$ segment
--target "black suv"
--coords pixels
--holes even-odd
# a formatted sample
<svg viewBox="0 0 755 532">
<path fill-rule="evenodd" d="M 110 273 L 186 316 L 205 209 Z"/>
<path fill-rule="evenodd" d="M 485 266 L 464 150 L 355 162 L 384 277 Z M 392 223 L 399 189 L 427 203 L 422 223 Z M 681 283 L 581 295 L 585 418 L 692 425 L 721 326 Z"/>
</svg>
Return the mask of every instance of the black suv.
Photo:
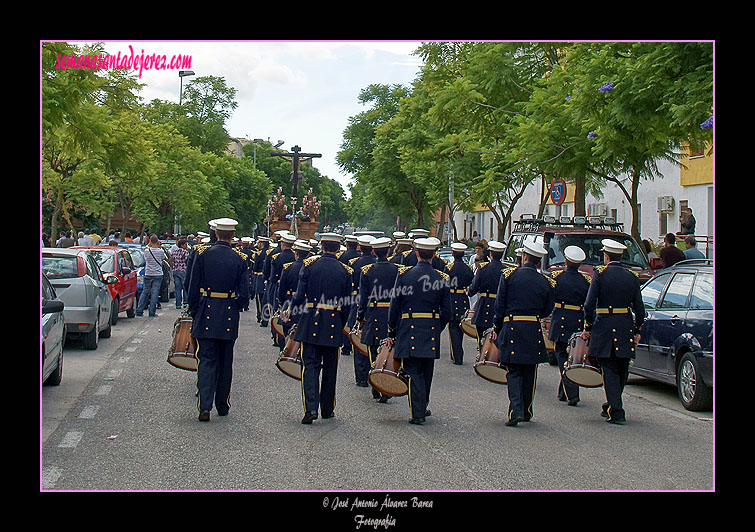
<svg viewBox="0 0 755 532">
<path fill-rule="evenodd" d="M 565 268 L 564 250 L 571 245 L 580 247 L 586 253 L 586 258 L 579 270 L 592 276 L 594 267 L 603 264 L 602 240 L 608 238 L 624 244 L 627 248 L 621 262 L 637 273 L 641 280 L 649 279 L 653 275 L 656 263 L 651 264 L 643 249 L 632 236 L 624 232 L 622 224 L 609 217 L 560 217 L 546 216 L 538 218 L 531 214 L 523 214 L 519 221 L 515 222 L 513 231 L 506 244 L 506 249 L 502 260 L 507 267 L 516 265 L 516 249 L 522 247 L 525 241 L 534 241 L 543 245 L 549 254 L 541 260 L 541 270 L 545 273 Z M 550 322 L 550 317 L 543 319 L 543 331 L 551 365 L 555 365 L 554 345 L 548 338 L 548 330 Z"/>
<path fill-rule="evenodd" d="M 630 369 L 630 373 L 676 386 L 681 403 L 687 410 L 711 410 L 713 395 L 713 324 L 714 280 L 712 259 L 694 259 L 681 261 L 662 271 L 646 282 L 641 289 L 642 297 L 647 315 L 641 330 L 641 338 L 636 349 L 636 357 Z"/>
</svg>

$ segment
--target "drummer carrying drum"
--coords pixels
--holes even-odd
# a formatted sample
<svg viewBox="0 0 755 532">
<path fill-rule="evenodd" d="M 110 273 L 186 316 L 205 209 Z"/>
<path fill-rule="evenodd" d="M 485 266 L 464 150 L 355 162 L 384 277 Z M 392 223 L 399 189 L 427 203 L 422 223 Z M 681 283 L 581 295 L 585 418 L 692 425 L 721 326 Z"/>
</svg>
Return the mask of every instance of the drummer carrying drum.
<svg viewBox="0 0 755 532">
<path fill-rule="evenodd" d="M 501 242 L 491 241 L 487 244 L 490 251 L 490 262 L 479 262 L 471 284 L 468 289 L 469 297 L 479 294 L 471 324 L 476 326 L 478 334 L 478 351 L 481 347 L 485 331 L 493 326 L 495 298 L 504 265 L 501 261 L 505 247 Z"/>
<path fill-rule="evenodd" d="M 321 233 L 322 254 L 308 257 L 301 268 L 297 288 L 291 303 L 292 310 L 301 309 L 302 313 L 297 324 L 295 339 L 302 344 L 302 396 L 305 412 L 301 424 L 310 424 L 318 418 L 318 409 L 323 419 L 333 418 L 335 405 L 338 353 L 342 344 L 343 330 L 350 311 L 353 269 L 337 260 L 335 253 L 340 249 L 341 235 L 336 233 Z"/>
<path fill-rule="evenodd" d="M 294 324 L 299 321 L 300 313 L 295 309 L 291 309 L 290 305 L 297 288 L 298 284 L 300 270 L 303 265 L 303 261 L 308 257 L 309 253 L 312 248 L 306 241 L 297 239 L 293 244 L 292 249 L 295 255 L 295 261 L 283 264 L 283 270 L 280 276 L 278 293 L 277 293 L 279 308 L 291 310 L 287 314 L 287 320 L 282 321 L 284 338 L 288 337 L 289 332 Z"/>
<path fill-rule="evenodd" d="M 560 372 L 562 376 L 558 391 L 558 400 L 567 401 L 569 406 L 576 406 L 579 401 L 579 386 L 563 378 L 564 365 L 568 358 L 567 347 L 572 334 L 584 329 L 584 304 L 592 277 L 579 271 L 579 267 L 586 257 L 585 252 L 577 246 L 569 246 L 563 251 L 566 262 L 566 268 L 552 273 L 552 277 L 556 280 L 555 293 L 555 303 L 549 333 L 549 339 L 555 343 L 555 354 Z"/>
<path fill-rule="evenodd" d="M 621 260 L 627 247 L 611 239 L 602 240 L 605 265 L 596 266 L 585 304 L 585 331 L 582 336 L 590 339 L 589 355 L 598 360 L 603 372 L 603 382 L 607 401 L 602 406 L 601 414 L 609 423 L 626 424 L 626 419 L 622 401 L 623 390 L 627 380 L 630 360 L 635 357 L 635 347 L 640 337 L 640 330 L 645 318 L 645 311 L 640 291 L 640 282 L 637 274 L 622 265 Z"/>
<path fill-rule="evenodd" d="M 554 307 L 554 280 L 538 271 L 539 260 L 548 253 L 542 245 L 532 242 L 525 242 L 523 252 L 523 264 L 519 267 L 504 269 L 500 278 L 495 301 L 494 327 L 499 351 L 499 362 L 508 368 L 508 394 L 510 402 L 506 426 L 515 426 L 520 422 L 530 421 L 533 414 L 533 405 L 538 364 L 548 361 L 540 320 L 550 315 Z"/>
<path fill-rule="evenodd" d="M 393 290 L 399 270 L 404 268 L 387 260 L 387 256 L 391 240 L 384 237 L 373 240 L 371 244 L 376 261 L 362 266 L 361 271 L 356 321 L 362 323 L 361 342 L 367 347 L 370 366 L 374 365 L 381 341 L 387 337 L 387 331 L 388 311 Z M 389 396 L 381 394 L 373 388 L 371 395 L 381 403 L 387 402 Z M 355 353 L 355 358 L 360 356 Z"/>
<path fill-rule="evenodd" d="M 463 365 L 463 340 L 464 334 L 460 326 L 461 322 L 469 308 L 469 298 L 466 292 L 474 277 L 474 273 L 472 267 L 464 261 L 464 253 L 467 248 L 466 244 L 456 242 L 451 245 L 454 260 L 446 266 L 444 272 L 450 276 L 450 288 L 452 307 L 452 316 L 448 326 L 451 359 L 455 365 Z"/>
<path fill-rule="evenodd" d="M 431 262 L 434 255 L 438 240 L 434 238 L 418 238 L 414 242 L 417 265 L 401 270 L 397 278 L 388 313 L 388 342 L 395 342 L 395 350 L 394 359 L 402 361 L 403 369 L 409 376 L 409 403 L 411 414 L 410 424 L 423 424 L 430 411 L 426 408 L 429 400 L 435 360 L 440 357 L 440 344 L 441 334 L 451 317 L 451 308 L 448 275 L 433 268 Z"/>
</svg>

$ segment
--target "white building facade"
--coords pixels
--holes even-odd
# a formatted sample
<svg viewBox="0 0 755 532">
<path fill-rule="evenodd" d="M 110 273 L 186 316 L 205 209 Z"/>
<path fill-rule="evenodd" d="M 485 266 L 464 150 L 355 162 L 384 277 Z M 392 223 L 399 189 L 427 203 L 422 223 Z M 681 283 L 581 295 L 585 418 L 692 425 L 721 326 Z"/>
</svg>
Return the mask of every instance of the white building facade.
<svg viewBox="0 0 755 532">
<path fill-rule="evenodd" d="M 663 177 L 652 180 L 643 179 L 638 189 L 640 229 L 641 239 L 648 239 L 657 244 L 661 243 L 665 234 L 680 232 L 680 214 L 685 207 L 691 208 L 696 221 L 695 235 L 698 241 L 698 248 L 712 258 L 714 226 L 714 190 L 711 161 L 699 161 L 710 163 L 711 172 L 703 169 L 702 173 L 710 176 L 691 178 L 690 170 L 696 165 L 695 157 L 690 157 L 684 169 L 670 163 L 662 162 L 657 166 Z M 454 218 L 458 239 L 471 240 L 476 233 L 480 239 L 506 242 L 513 226 L 510 222 L 503 235 L 499 234 L 496 219 L 489 210 L 481 208 L 472 212 L 456 212 Z M 624 224 L 625 232 L 630 232 L 632 223 L 632 211 L 630 203 L 616 184 L 608 182 L 602 191 L 602 197 L 587 196 L 585 201 L 587 214 L 612 217 L 618 222 Z M 542 183 L 538 181 L 529 186 L 514 208 L 512 219 L 517 221 L 522 214 L 538 214 Z M 575 216 L 573 186 L 567 183 L 566 200 L 558 206 L 549 198 L 543 215 L 562 216 Z M 626 176 L 622 181 L 631 194 L 631 182 Z"/>
</svg>

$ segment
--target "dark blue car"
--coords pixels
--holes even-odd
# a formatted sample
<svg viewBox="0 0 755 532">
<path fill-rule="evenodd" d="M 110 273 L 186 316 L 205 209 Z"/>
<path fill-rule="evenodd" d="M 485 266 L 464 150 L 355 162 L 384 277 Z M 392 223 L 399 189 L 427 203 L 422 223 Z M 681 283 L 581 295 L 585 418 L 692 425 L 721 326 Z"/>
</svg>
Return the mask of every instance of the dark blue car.
<svg viewBox="0 0 755 532">
<path fill-rule="evenodd" d="M 713 397 L 713 308 L 714 298 L 713 261 L 709 259 L 684 260 L 659 272 L 644 284 L 641 291 L 647 316 L 643 325 L 634 363 L 630 368 L 630 373 L 676 386 L 681 402 L 686 409 L 695 411 L 712 409 Z"/>
</svg>

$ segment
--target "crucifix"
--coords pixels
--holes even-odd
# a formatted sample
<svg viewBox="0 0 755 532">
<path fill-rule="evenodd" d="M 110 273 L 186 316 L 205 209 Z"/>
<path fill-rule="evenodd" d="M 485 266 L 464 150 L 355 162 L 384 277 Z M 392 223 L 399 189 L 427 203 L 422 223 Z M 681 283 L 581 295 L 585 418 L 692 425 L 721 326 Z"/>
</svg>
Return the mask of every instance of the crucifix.
<svg viewBox="0 0 755 532">
<path fill-rule="evenodd" d="M 321 154 L 300 153 L 301 149 L 297 144 L 291 148 L 291 152 L 269 152 L 273 156 L 278 156 L 292 163 L 292 172 L 291 177 L 292 185 L 292 204 L 291 233 L 298 235 L 298 228 L 296 222 L 295 209 L 298 193 L 298 186 L 302 176 L 300 169 L 300 163 L 305 162 L 317 157 L 318 158 L 322 156 Z"/>
</svg>

